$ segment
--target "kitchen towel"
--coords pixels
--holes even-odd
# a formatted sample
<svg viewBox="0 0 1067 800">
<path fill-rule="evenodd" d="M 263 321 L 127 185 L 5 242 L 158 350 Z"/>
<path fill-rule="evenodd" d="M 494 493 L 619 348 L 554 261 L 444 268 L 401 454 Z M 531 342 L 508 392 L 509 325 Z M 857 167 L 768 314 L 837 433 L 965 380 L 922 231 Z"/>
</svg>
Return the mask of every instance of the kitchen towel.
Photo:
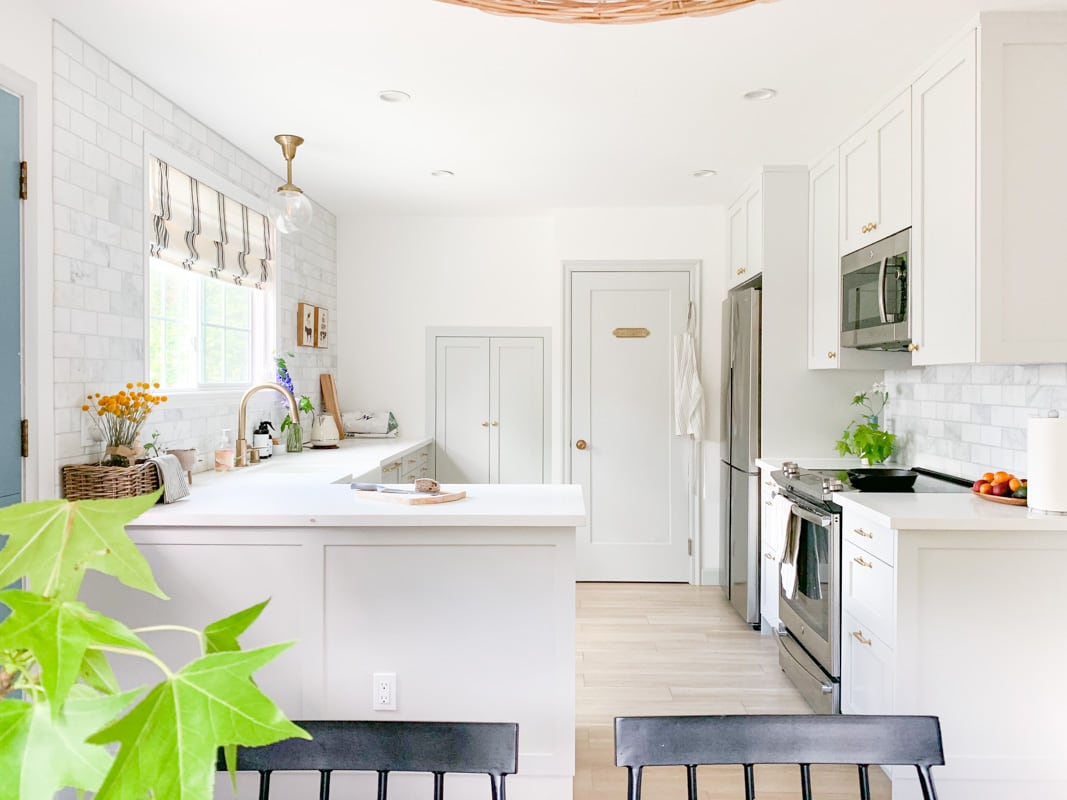
<svg viewBox="0 0 1067 800">
<path fill-rule="evenodd" d="M 171 454 L 164 454 L 147 460 L 155 465 L 163 488 L 163 503 L 170 503 L 188 496 L 190 491 L 185 472 L 176 456 Z"/>
<path fill-rule="evenodd" d="M 782 592 L 787 599 L 793 599 L 796 595 L 798 583 L 797 563 L 799 555 L 800 535 L 798 518 L 791 514 L 786 528 L 785 537 L 781 559 L 780 574 Z"/>
<path fill-rule="evenodd" d="M 691 435 L 697 441 L 702 440 L 704 408 L 703 393 L 698 371 L 695 341 L 695 322 L 694 304 L 690 301 L 686 332 L 674 336 L 674 366 L 675 388 L 674 397 L 675 435 Z"/>
<path fill-rule="evenodd" d="M 781 494 L 775 494 L 772 503 L 772 509 L 769 519 L 768 529 L 764 534 L 764 546 L 773 553 L 776 560 L 780 563 L 784 559 L 788 528 L 792 521 L 793 502 Z"/>
<path fill-rule="evenodd" d="M 1048 512 L 1067 513 L 1067 418 L 1053 417 L 1028 419 L 1028 444 L 1027 459 L 1028 465 L 1027 502 L 1031 509 Z"/>
<path fill-rule="evenodd" d="M 357 411 L 353 412 L 343 412 L 342 421 L 345 433 L 362 434 L 388 434 L 395 430 L 398 426 L 395 416 L 389 411 Z"/>
</svg>

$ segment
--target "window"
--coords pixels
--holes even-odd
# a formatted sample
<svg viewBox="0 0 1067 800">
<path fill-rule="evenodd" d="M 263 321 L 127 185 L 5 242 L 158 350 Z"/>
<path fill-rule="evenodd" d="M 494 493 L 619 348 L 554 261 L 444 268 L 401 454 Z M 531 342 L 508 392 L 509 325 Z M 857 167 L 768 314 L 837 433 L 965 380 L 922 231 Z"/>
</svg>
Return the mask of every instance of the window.
<svg viewBox="0 0 1067 800">
<path fill-rule="evenodd" d="M 268 301 L 272 296 L 272 227 L 264 216 L 158 158 L 149 157 L 152 238 L 149 243 L 148 374 L 172 390 L 220 389 L 246 386 L 268 367 L 267 350 L 273 330 Z"/>
<path fill-rule="evenodd" d="M 172 266 L 153 257 L 150 261 L 149 290 L 149 375 L 171 389 L 219 388 L 250 383 L 262 358 L 260 343 L 265 337 L 255 335 L 264 327 L 259 323 L 264 315 L 262 294 L 249 289 Z"/>
</svg>

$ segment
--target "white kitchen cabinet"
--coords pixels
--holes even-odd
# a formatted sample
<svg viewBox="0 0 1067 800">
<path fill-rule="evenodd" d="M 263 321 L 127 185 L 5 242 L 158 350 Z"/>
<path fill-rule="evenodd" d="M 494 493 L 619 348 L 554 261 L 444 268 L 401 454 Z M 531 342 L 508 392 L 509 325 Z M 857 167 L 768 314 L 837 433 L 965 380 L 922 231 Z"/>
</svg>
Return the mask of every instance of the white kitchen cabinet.
<svg viewBox="0 0 1067 800">
<path fill-rule="evenodd" d="M 808 334 L 808 369 L 871 369 L 904 368 L 911 364 L 907 354 L 860 350 L 840 347 L 841 315 L 841 269 L 839 235 L 839 184 L 838 175 L 839 151 L 835 149 L 810 168 L 809 177 Z"/>
<path fill-rule="evenodd" d="M 914 221 L 912 237 L 913 363 L 918 365 L 954 363 L 1053 363 L 1067 361 L 1067 326 L 1062 325 L 1062 300 L 1067 294 L 1067 270 L 1062 269 L 1058 238 L 1067 214 L 1067 163 L 1062 154 L 1067 137 L 1067 14 L 982 14 L 977 31 L 968 32 L 913 85 Z"/>
<path fill-rule="evenodd" d="M 842 644 L 841 711 L 846 714 L 893 714 L 893 651 L 862 623 L 848 613 L 844 613 L 842 618 L 843 632 Z"/>
<path fill-rule="evenodd" d="M 412 483 L 419 478 L 434 478 L 433 455 L 433 444 L 428 444 L 421 447 L 411 449 L 381 462 L 379 479 L 381 483 Z"/>
<path fill-rule="evenodd" d="M 541 337 L 505 336 L 436 336 L 434 431 L 437 478 L 443 482 L 460 483 L 544 483 L 547 458 L 545 339 Z"/>
<path fill-rule="evenodd" d="M 770 476 L 771 470 L 761 469 L 760 479 L 761 579 L 761 588 L 760 611 L 762 632 L 769 633 L 779 626 L 779 612 L 778 607 L 780 578 L 779 555 L 768 543 L 769 536 L 765 535 L 773 521 L 773 500 L 776 483 Z"/>
<path fill-rule="evenodd" d="M 729 256 L 727 282 L 729 289 L 762 273 L 763 265 L 763 201 L 760 183 L 758 183 L 746 191 L 743 196 L 728 210 L 729 234 Z"/>
<path fill-rule="evenodd" d="M 862 128 L 845 141 L 839 148 L 840 220 L 839 255 L 844 255 L 911 226 L 911 104 L 910 91 L 906 90 Z"/>
</svg>

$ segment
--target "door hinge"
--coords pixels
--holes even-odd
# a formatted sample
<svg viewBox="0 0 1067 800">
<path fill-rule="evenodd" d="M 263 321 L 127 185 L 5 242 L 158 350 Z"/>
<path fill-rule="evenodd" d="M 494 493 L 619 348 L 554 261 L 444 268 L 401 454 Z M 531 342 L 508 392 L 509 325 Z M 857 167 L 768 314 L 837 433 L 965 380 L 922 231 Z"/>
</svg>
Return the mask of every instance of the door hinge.
<svg viewBox="0 0 1067 800">
<path fill-rule="evenodd" d="M 21 419 L 21 456 L 25 458 L 29 456 L 29 424 L 27 419 Z"/>
<path fill-rule="evenodd" d="M 691 556 L 693 555 L 693 541 L 691 538 L 687 540 L 687 545 L 688 555 Z"/>
<path fill-rule="evenodd" d="M 28 198 L 28 165 L 26 161 L 22 161 L 20 164 L 19 191 L 19 195 L 20 199 L 25 200 Z"/>
</svg>

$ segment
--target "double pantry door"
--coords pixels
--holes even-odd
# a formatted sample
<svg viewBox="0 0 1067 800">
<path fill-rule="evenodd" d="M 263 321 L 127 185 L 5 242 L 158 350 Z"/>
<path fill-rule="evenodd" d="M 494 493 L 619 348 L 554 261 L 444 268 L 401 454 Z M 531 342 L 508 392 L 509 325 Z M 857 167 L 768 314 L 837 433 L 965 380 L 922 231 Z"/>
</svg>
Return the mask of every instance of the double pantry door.
<svg viewBox="0 0 1067 800">
<path fill-rule="evenodd" d="M 546 457 L 545 340 L 541 337 L 513 336 L 437 336 L 435 367 L 435 416 L 436 476 L 439 481 L 451 483 L 515 483 L 536 484 L 546 482 Z"/>
</svg>

